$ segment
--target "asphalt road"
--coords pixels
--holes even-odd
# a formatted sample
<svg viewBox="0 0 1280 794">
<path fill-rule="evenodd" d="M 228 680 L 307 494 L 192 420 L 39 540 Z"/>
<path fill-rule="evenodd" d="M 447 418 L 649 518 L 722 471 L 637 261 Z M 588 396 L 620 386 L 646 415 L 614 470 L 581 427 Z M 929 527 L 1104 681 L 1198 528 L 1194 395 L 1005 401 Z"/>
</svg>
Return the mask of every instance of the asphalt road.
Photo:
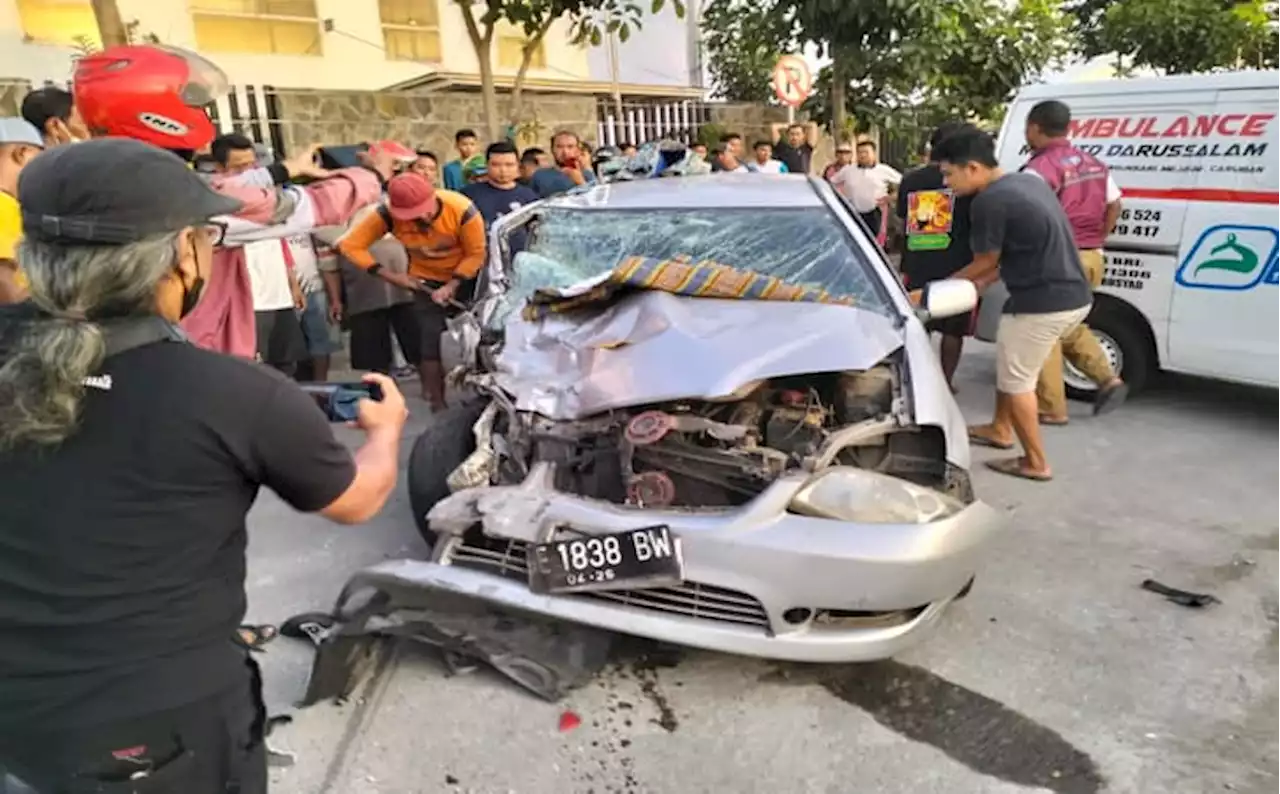
<svg viewBox="0 0 1280 794">
<path fill-rule="evenodd" d="M 349 703 L 300 709 L 272 742 L 298 755 L 296 765 L 272 772 L 276 794 L 413 794 L 435 792 L 558 794 L 741 792 L 934 792 L 954 794 L 1036 791 L 1137 793 L 1274 792 L 1277 787 L 1277 394 L 1174 378 L 1111 416 L 1095 420 L 1078 404 L 1070 427 L 1046 430 L 1056 481 L 1043 485 L 1002 478 L 979 465 L 997 452 L 975 450 L 975 482 L 980 498 L 1011 512 L 1012 521 L 968 599 L 956 605 L 940 633 L 892 663 L 812 669 L 691 651 L 663 666 L 623 661 L 559 705 L 540 702 L 487 671 L 450 678 L 429 649 L 400 647 L 386 672 Z M 374 522 L 354 529 L 295 514 L 265 493 L 251 515 L 250 617 L 267 622 L 330 605 L 348 574 L 364 564 L 423 552 L 401 491 Z M 312 653 L 303 644 L 281 638 L 262 657 L 272 712 L 286 712 L 303 691 Z M 989 417 L 993 362 L 991 348 L 978 342 L 964 358 L 958 399 L 971 422 Z M 1178 606 L 1137 586 L 1149 576 L 1176 587 L 1213 593 L 1222 603 L 1198 611 Z M 565 709 L 581 715 L 581 726 L 563 733 L 557 727 Z"/>
</svg>

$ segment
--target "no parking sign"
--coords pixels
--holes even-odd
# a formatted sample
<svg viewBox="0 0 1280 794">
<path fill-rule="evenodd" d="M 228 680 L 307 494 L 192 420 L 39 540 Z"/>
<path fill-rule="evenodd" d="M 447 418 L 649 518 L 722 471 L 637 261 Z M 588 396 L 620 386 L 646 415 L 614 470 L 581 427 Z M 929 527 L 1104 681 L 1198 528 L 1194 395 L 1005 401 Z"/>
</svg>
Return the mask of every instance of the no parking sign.
<svg viewBox="0 0 1280 794">
<path fill-rule="evenodd" d="M 781 102 L 792 107 L 799 107 L 811 93 L 813 86 L 813 75 L 807 63 L 799 56 L 787 55 L 780 58 L 773 70 L 771 82 L 776 95 Z"/>
</svg>

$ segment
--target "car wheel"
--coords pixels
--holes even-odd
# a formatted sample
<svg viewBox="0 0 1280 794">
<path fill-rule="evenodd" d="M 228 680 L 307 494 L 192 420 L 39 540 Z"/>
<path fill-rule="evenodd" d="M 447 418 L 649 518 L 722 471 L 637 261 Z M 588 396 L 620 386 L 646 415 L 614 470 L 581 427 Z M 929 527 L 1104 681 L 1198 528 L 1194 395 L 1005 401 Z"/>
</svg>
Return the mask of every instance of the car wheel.
<svg viewBox="0 0 1280 794">
<path fill-rule="evenodd" d="M 1087 321 L 1109 362 L 1113 371 L 1120 375 L 1129 386 L 1130 394 L 1138 393 L 1147 383 L 1156 363 L 1152 341 L 1141 321 L 1121 309 L 1109 304 L 1096 304 Z M 1070 362 L 1064 361 L 1063 372 L 1067 395 L 1072 399 L 1093 402 L 1098 387 Z"/>
<path fill-rule="evenodd" d="M 473 427 L 483 410 L 483 405 L 463 403 L 433 414 L 428 425 L 415 442 L 409 459 L 407 475 L 410 503 L 416 525 L 427 545 L 435 545 L 436 534 L 429 529 L 425 515 L 436 503 L 450 494 L 447 478 L 475 449 Z"/>
</svg>

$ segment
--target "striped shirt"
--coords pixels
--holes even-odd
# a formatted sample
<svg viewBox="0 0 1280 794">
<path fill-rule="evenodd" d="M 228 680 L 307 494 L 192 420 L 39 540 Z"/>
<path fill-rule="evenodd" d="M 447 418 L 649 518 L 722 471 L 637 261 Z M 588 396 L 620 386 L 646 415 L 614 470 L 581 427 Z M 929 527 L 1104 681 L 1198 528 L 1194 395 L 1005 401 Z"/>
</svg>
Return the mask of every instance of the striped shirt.
<svg viewBox="0 0 1280 794">
<path fill-rule="evenodd" d="M 404 246 L 409 255 L 409 276 L 423 280 L 443 282 L 456 278 L 469 279 L 474 277 L 483 264 L 485 253 L 485 231 L 483 219 L 474 204 L 463 194 L 439 189 L 435 194 L 439 210 L 434 218 L 409 221 L 393 220 L 389 229 L 383 212 L 370 212 L 338 242 L 340 251 L 347 260 L 357 267 L 366 270 L 374 266 L 376 259 L 369 249 L 389 232 Z"/>
</svg>

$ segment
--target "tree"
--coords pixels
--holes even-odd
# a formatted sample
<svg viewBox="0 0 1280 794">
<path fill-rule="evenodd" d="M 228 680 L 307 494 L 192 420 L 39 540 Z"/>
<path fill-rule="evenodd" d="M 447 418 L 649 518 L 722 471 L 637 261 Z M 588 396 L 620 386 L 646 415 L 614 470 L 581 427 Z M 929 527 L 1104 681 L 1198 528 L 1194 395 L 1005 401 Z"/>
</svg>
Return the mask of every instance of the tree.
<svg viewBox="0 0 1280 794">
<path fill-rule="evenodd" d="M 945 34 L 937 44 L 940 55 L 926 80 L 926 103 L 947 117 L 995 120 L 1003 115 L 1003 109 L 1019 88 L 1038 77 L 1048 68 L 1059 65 L 1074 47 L 1068 19 L 1055 0 L 1020 0 L 1010 3 L 999 0 L 958 0 L 949 6 L 943 16 Z"/>
<path fill-rule="evenodd" d="M 484 120 L 490 139 L 496 140 L 503 135 L 494 80 L 492 56 L 494 37 L 501 25 L 508 24 L 520 30 L 524 37 L 521 60 L 512 84 L 510 111 L 506 121 L 517 124 L 522 110 L 524 85 L 533 59 L 551 27 L 559 19 L 569 19 L 572 32 L 571 39 L 574 44 L 598 46 L 606 35 L 616 34 L 621 41 L 627 41 L 633 30 L 641 26 L 642 8 L 631 0 L 489 0 L 486 4 L 473 0 L 453 0 L 461 9 L 468 36 L 476 53 L 480 73 Z M 651 13 L 658 14 L 665 5 L 665 0 L 651 0 Z M 683 0 L 671 0 L 679 16 L 684 16 Z"/>
<path fill-rule="evenodd" d="M 716 97 L 732 101 L 769 102 L 774 96 L 770 83 L 773 68 L 782 55 L 796 48 L 792 21 L 765 2 L 763 10 L 760 3 L 749 0 L 711 0 L 703 11 L 702 32 L 708 67 Z"/>
<path fill-rule="evenodd" d="M 1015 91 L 1069 51 L 1066 18 L 1053 0 L 860 0 L 856 4 L 833 0 L 780 0 L 795 16 L 801 38 L 821 46 L 832 57 L 832 65 L 820 73 L 817 83 L 820 90 L 807 105 L 812 117 L 824 119 L 840 138 L 856 129 L 844 121 L 845 114 L 853 114 L 859 129 L 873 124 L 924 130 L 947 118 L 989 119 L 998 116 Z"/>
<path fill-rule="evenodd" d="M 920 45 L 928 33 L 939 23 L 946 0 L 778 0 L 776 11 L 795 24 L 799 41 L 816 45 L 820 55 L 831 58 L 829 89 L 830 129 L 838 141 L 845 135 L 849 96 L 856 101 L 886 92 L 900 92 L 923 80 L 931 53 Z"/>
<path fill-rule="evenodd" d="M 1114 53 L 1129 60 L 1136 67 L 1150 67 L 1169 74 L 1190 73 L 1235 68 L 1271 68 L 1277 65 L 1280 40 L 1277 36 L 1275 5 L 1261 0 L 1115 0 L 1104 7 L 1094 8 L 1083 37 L 1089 47 L 1084 54 Z"/>
<path fill-rule="evenodd" d="M 1103 45 L 1100 38 L 1100 30 L 1103 18 L 1107 10 L 1117 0 L 1069 0 L 1063 4 L 1063 11 L 1072 17 L 1079 55 L 1089 59 L 1110 53 Z"/>
<path fill-rule="evenodd" d="M 124 24 L 117 5 L 116 0 L 91 0 L 91 5 L 95 18 L 103 47 L 129 44 L 128 29 Z"/>
</svg>

